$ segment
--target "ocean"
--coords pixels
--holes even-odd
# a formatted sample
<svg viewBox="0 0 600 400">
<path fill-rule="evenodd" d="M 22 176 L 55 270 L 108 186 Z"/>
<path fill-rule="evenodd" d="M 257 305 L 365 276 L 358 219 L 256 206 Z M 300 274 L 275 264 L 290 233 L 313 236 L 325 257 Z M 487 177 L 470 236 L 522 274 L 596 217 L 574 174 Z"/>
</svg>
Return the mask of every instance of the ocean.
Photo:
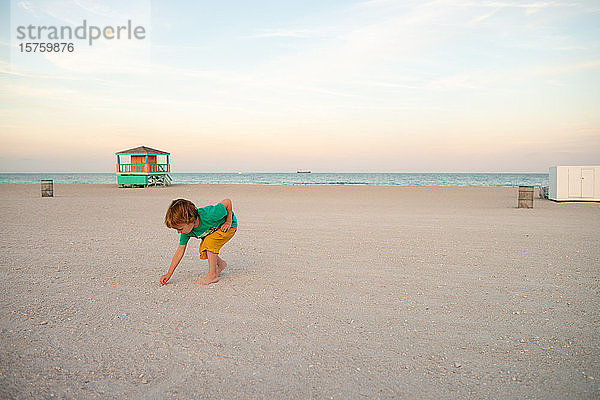
<svg viewBox="0 0 600 400">
<path fill-rule="evenodd" d="M 502 186 L 506 187 L 525 186 L 548 186 L 548 173 L 542 173 L 172 173 L 173 184 L 250 184 L 273 185 L 367 185 L 390 186 Z M 73 183 L 82 184 L 116 184 L 116 174 L 111 173 L 0 173 L 0 183 L 39 183 L 43 179 L 50 179 L 59 184 Z"/>
</svg>

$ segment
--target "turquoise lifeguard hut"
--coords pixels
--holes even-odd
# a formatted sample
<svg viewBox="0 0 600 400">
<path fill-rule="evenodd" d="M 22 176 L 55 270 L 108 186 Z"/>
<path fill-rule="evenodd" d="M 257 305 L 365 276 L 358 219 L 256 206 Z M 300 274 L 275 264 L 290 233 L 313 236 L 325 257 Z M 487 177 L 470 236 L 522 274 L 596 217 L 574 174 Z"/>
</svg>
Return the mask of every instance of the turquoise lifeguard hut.
<svg viewBox="0 0 600 400">
<path fill-rule="evenodd" d="M 170 153 L 144 146 L 140 146 L 132 149 L 122 151 L 115 153 L 117 158 L 116 170 L 117 178 L 117 182 L 120 187 L 129 186 L 139 186 L 143 187 L 154 186 L 167 186 L 171 184 L 169 157 Z"/>
</svg>

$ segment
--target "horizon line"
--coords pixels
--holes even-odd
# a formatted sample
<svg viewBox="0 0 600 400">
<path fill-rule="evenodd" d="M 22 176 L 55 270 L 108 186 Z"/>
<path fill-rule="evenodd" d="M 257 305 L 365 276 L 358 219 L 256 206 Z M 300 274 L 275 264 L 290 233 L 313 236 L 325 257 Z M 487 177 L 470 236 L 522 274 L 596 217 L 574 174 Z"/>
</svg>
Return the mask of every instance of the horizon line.
<svg viewBox="0 0 600 400">
<path fill-rule="evenodd" d="M 355 171 L 351 172 L 345 171 L 312 171 L 308 174 L 547 174 L 550 172 L 509 172 L 487 171 L 472 171 L 468 172 L 460 171 L 431 171 L 427 172 L 423 171 L 419 172 L 378 171 Z M 185 171 L 175 172 L 171 171 L 170 174 L 254 174 L 299 174 L 295 171 L 217 171 Z M 93 172 L 89 171 L 85 172 L 16 172 L 8 172 L 0 171 L 0 174 L 86 174 L 112 174 L 116 175 L 116 172 Z"/>
</svg>

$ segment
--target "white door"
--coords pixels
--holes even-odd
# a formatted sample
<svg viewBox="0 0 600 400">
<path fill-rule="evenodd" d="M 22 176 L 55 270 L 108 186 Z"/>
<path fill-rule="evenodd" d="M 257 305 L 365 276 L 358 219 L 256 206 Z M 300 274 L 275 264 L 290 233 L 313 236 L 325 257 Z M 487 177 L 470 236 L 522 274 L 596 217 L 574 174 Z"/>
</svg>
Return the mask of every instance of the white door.
<svg viewBox="0 0 600 400">
<path fill-rule="evenodd" d="M 568 198 L 581 198 L 582 192 L 582 183 L 581 168 L 568 168 Z"/>
<path fill-rule="evenodd" d="M 594 169 L 582 169 L 582 198 L 592 198 L 594 195 Z"/>
</svg>

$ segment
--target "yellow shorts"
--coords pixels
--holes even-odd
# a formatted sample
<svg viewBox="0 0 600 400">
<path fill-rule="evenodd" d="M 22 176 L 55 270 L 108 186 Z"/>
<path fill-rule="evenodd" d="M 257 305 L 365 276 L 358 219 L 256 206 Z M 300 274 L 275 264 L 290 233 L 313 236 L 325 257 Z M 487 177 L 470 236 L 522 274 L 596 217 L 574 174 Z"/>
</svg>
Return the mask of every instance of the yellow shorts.
<svg viewBox="0 0 600 400">
<path fill-rule="evenodd" d="M 219 229 L 205 237 L 201 242 L 199 250 L 201 259 L 207 259 L 207 251 L 218 254 L 221 247 L 233 237 L 236 231 L 236 228 L 231 228 L 226 232 L 224 232 Z"/>
</svg>

